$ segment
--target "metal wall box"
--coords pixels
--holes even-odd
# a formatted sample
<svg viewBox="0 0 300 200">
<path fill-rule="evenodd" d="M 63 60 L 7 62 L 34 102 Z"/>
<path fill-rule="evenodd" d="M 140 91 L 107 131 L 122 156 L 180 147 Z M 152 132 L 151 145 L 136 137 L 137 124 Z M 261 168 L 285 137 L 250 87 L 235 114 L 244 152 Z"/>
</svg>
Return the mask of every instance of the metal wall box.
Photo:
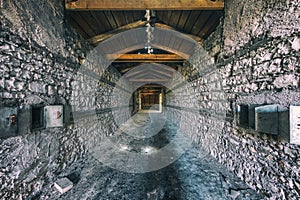
<svg viewBox="0 0 300 200">
<path fill-rule="evenodd" d="M 279 106 L 277 105 L 267 105 L 263 106 L 260 106 L 255 108 L 255 129 L 256 131 L 268 134 L 272 134 L 277 135 L 278 133 L 279 126 L 278 125 L 278 110 Z"/>
<path fill-rule="evenodd" d="M 236 112 L 237 116 L 236 121 L 238 126 L 247 128 L 248 126 L 248 105 L 242 104 L 238 105 L 237 104 Z"/>
<path fill-rule="evenodd" d="M 63 105 L 53 105 L 49 106 L 45 106 L 44 108 L 45 120 L 46 128 L 59 127 L 63 127 L 64 119 L 64 112 Z"/>
<path fill-rule="evenodd" d="M 0 108 L 0 138 L 6 138 L 16 136 L 18 133 L 18 108 L 10 107 L 2 107 L 4 108 Z"/>
<path fill-rule="evenodd" d="M 290 143 L 300 145 L 300 106 L 290 106 Z"/>
<path fill-rule="evenodd" d="M 40 106 L 33 106 L 31 109 L 31 128 L 32 130 L 36 130 L 44 128 L 44 107 Z"/>
<path fill-rule="evenodd" d="M 251 104 L 249 105 L 248 106 L 248 127 L 252 129 L 255 129 L 255 108 L 263 105 L 259 104 Z"/>
</svg>

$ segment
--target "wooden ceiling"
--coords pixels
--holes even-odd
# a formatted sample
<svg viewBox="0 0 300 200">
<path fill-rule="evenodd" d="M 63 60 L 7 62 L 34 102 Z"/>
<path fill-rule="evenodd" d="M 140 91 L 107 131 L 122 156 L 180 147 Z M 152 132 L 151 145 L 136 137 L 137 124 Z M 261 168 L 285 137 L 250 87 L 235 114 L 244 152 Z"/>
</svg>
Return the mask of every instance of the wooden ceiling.
<svg viewBox="0 0 300 200">
<path fill-rule="evenodd" d="M 65 0 L 67 21 L 88 41 L 96 47 L 101 42 L 101 53 L 106 55 L 108 59 L 114 60 L 113 66 L 133 83 L 138 82 L 150 82 L 154 83 L 167 82 L 172 76 L 184 60 L 188 59 L 194 46 L 194 42 L 199 43 L 203 42 L 217 27 L 223 15 L 224 0 Z M 152 46 L 155 50 L 153 54 L 144 54 L 144 38 L 140 37 L 141 33 L 137 31 L 118 37 L 118 33 L 138 28 L 145 27 L 148 22 L 154 27 L 164 30 L 173 30 L 193 40 L 187 40 L 176 34 L 167 34 L 162 31 L 156 29 L 153 37 Z M 146 10 L 150 10 L 151 17 L 149 22 L 145 19 Z M 149 70 L 142 70 L 139 66 L 147 67 Z M 112 40 L 107 40 L 110 38 L 115 38 Z M 137 70 L 130 70 L 136 68 Z"/>
<path fill-rule="evenodd" d="M 224 2 L 220 0 L 135 0 L 103 0 L 99 1 L 93 0 L 66 0 L 67 15 L 67 19 L 72 26 L 86 39 L 97 44 L 93 38 L 104 36 L 104 40 L 117 33 L 130 29 L 145 26 L 145 10 L 153 8 L 151 12 L 151 19 L 155 26 L 168 29 L 174 29 L 190 36 L 194 39 L 199 41 L 204 40 L 214 31 L 220 20 L 223 15 Z"/>
</svg>

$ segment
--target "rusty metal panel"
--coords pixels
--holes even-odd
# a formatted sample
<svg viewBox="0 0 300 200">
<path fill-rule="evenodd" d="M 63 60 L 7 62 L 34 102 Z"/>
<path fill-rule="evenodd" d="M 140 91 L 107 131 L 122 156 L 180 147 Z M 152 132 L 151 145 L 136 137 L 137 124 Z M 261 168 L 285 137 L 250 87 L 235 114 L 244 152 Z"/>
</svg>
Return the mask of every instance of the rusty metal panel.
<svg viewBox="0 0 300 200">
<path fill-rule="evenodd" d="M 0 108 L 0 138 L 4 138 L 16 136 L 18 133 L 18 108 L 10 107 L 2 107 L 4 108 Z"/>
<path fill-rule="evenodd" d="M 49 106 L 45 106 L 44 108 L 45 120 L 46 128 L 57 127 L 63 127 L 64 123 L 64 112 L 63 105 L 53 105 Z"/>
</svg>

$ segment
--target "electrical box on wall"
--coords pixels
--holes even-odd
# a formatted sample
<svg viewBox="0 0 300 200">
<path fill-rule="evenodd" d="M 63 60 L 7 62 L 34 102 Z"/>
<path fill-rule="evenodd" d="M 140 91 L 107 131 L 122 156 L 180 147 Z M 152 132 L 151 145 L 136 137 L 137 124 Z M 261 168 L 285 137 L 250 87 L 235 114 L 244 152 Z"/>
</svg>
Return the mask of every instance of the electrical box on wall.
<svg viewBox="0 0 300 200">
<path fill-rule="evenodd" d="M 35 106 L 31 108 L 31 126 L 32 130 L 36 130 L 44 128 L 44 108 L 41 106 Z"/>
<path fill-rule="evenodd" d="M 8 107 L 3 107 L 5 108 L 0 108 L 0 138 L 4 138 L 16 136 L 18 133 L 18 108 Z"/>
<path fill-rule="evenodd" d="M 252 129 L 255 129 L 255 108 L 260 106 L 264 106 L 260 104 L 251 104 L 249 105 L 248 106 L 248 127 Z"/>
<path fill-rule="evenodd" d="M 64 119 L 64 114 L 63 105 L 54 105 L 50 106 L 45 106 L 44 108 L 44 112 L 46 128 L 57 127 L 63 127 Z"/>
<path fill-rule="evenodd" d="M 237 106 L 237 117 L 236 122 L 237 120 L 237 125 L 242 127 L 255 129 L 255 108 L 262 105 L 258 104 L 240 104 L 238 105 Z"/>
<path fill-rule="evenodd" d="M 300 106 L 290 106 L 290 143 L 295 144 L 296 144 L 300 145 Z"/>
<path fill-rule="evenodd" d="M 278 110 L 279 106 L 277 105 L 267 105 L 263 106 L 260 106 L 255 108 L 255 130 L 264 133 L 269 134 L 273 134 L 277 135 L 278 133 Z"/>
<path fill-rule="evenodd" d="M 237 124 L 238 126 L 245 127 L 247 128 L 248 126 L 248 105 L 242 104 L 238 105 L 237 106 L 236 110 L 237 118 L 236 117 Z"/>
</svg>

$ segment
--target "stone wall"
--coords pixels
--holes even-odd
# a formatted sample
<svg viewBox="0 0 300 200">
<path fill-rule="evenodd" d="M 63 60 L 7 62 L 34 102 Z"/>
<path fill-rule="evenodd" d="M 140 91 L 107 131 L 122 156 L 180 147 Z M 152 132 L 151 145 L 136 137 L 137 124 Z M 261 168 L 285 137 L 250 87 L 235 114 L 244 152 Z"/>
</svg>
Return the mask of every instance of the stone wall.
<svg viewBox="0 0 300 200">
<path fill-rule="evenodd" d="M 85 66 L 89 66 L 90 71 L 95 69 L 95 63 L 100 62 L 94 57 L 88 57 L 92 48 L 69 26 L 64 17 L 64 1 L 59 0 L 25 1 L 18 1 L 11 0 L 2 2 L 0 10 L 0 108 L 8 106 L 17 108 L 24 112 L 30 112 L 31 106 L 61 104 L 65 107 L 65 127 L 35 130 L 31 130 L 30 124 L 30 115 L 19 119 L 20 130 L 18 136 L 0 140 L 0 197 L 6 199 L 17 199 L 38 198 L 42 188 L 51 186 L 59 175 L 66 172 L 71 165 L 85 158 L 101 138 L 112 133 L 118 128 L 118 124 L 114 121 L 113 111 L 119 109 L 126 109 L 122 106 L 117 108 L 111 99 L 120 74 L 109 66 L 99 77 L 97 73 L 92 74 L 93 78 L 83 75 L 83 79 L 79 78 L 82 74 L 87 74 L 87 70 L 83 70 Z M 128 93 L 125 89 L 127 82 L 119 84 L 120 96 Z M 76 117 L 79 110 L 86 112 L 92 111 L 96 114 Z M 117 121 L 125 121 L 128 115 L 119 115 Z M 80 65 L 84 58 L 89 65 Z M 90 92 L 87 97 L 82 91 Z"/>
<path fill-rule="evenodd" d="M 186 77 L 195 94 L 189 97 L 189 102 L 178 104 L 181 100 L 175 97 L 191 94 L 177 88 L 170 91 L 167 95 L 166 107 L 169 117 L 179 122 L 182 128 L 191 138 L 203 148 L 208 151 L 230 170 L 234 172 L 250 186 L 258 191 L 268 199 L 296 199 L 300 197 L 299 145 L 291 145 L 286 138 L 262 134 L 251 130 L 237 127 L 235 119 L 235 107 L 237 103 L 254 104 L 279 104 L 283 111 L 287 111 L 290 105 L 300 105 L 299 79 L 300 75 L 299 28 L 300 2 L 295 0 L 287 1 L 249 1 L 235 0 L 226 2 L 224 20 L 213 34 L 206 41 L 204 47 L 216 62 L 214 66 L 205 65 L 200 61 L 196 62 L 199 52 L 193 56 L 183 69 L 187 75 L 196 69 L 199 74 L 192 77 Z M 195 97 L 199 103 L 195 105 Z"/>
</svg>

